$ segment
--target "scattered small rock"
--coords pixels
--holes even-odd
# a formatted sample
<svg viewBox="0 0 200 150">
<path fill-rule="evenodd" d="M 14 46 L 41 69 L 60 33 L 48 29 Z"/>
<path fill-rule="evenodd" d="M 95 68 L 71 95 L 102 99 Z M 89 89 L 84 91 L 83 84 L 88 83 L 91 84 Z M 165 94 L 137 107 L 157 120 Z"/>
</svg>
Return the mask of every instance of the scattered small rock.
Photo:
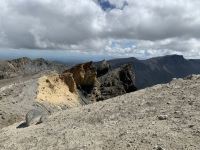
<svg viewBox="0 0 200 150">
<path fill-rule="evenodd" d="M 3 93 L 2 96 L 7 96 L 7 94 L 5 93 Z"/>
<path fill-rule="evenodd" d="M 192 128 L 196 125 L 192 125 L 192 124 L 187 127 Z"/>
<path fill-rule="evenodd" d="M 194 102 L 192 101 L 188 101 L 188 102 L 189 105 L 193 105 Z"/>
<path fill-rule="evenodd" d="M 131 145 L 129 144 L 127 144 L 127 147 L 131 147 Z"/>
<path fill-rule="evenodd" d="M 152 133 L 152 137 L 155 138 L 158 136 L 155 132 L 153 135 Z"/>
<path fill-rule="evenodd" d="M 157 118 L 160 120 L 167 120 L 168 116 L 166 115 L 159 115 Z"/>
<path fill-rule="evenodd" d="M 160 146 L 155 146 L 154 149 L 157 150 L 166 150 Z"/>
<path fill-rule="evenodd" d="M 4 120 L 5 120 L 5 116 L 0 117 Z"/>
</svg>

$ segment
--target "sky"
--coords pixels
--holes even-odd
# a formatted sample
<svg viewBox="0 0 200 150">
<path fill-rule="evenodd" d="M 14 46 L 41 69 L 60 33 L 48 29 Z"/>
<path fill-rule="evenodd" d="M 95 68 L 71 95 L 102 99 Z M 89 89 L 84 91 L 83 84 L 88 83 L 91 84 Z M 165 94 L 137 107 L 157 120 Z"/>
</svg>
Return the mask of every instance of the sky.
<svg viewBox="0 0 200 150">
<path fill-rule="evenodd" d="M 0 0 L 0 58 L 5 57 L 29 56 L 34 57 L 38 56 L 52 58 L 64 58 L 65 55 L 71 58 L 76 56 L 78 60 L 82 57 L 98 59 L 116 57 L 128 57 L 147 58 L 165 55 L 176 54 L 184 55 L 187 58 L 200 58 L 200 8 L 200 0 Z"/>
</svg>

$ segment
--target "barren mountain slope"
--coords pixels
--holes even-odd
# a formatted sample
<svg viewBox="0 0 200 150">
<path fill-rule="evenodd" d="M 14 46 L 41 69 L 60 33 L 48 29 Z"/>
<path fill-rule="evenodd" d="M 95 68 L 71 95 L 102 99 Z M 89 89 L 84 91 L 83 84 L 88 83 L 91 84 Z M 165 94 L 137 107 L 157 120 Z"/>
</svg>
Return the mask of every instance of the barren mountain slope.
<svg viewBox="0 0 200 150">
<path fill-rule="evenodd" d="M 47 72 L 42 72 L 37 74 L 28 76 L 12 78 L 13 79 L 1 80 L 0 83 L 0 128 L 7 126 L 22 120 L 27 112 L 32 109 L 38 107 L 37 103 L 38 104 L 39 104 L 36 100 L 37 95 L 38 91 L 38 79 L 45 74 L 47 74 Z M 48 109 L 51 106 L 47 103 L 45 105 Z"/>
<path fill-rule="evenodd" d="M 47 111 L 53 112 L 57 111 L 71 107 L 79 106 L 81 105 L 77 94 L 69 92 L 68 86 L 63 82 L 59 79 L 59 75 L 55 72 L 44 71 L 34 75 L 27 76 L 14 78 L 6 80 L 0 80 L 0 128 L 10 125 L 19 121 L 23 120 L 27 112 L 33 109 L 41 109 L 46 112 Z"/>
<path fill-rule="evenodd" d="M 42 71 L 42 72 L 30 75 L 26 75 L 10 78 L 12 79 L 4 79 L 0 80 L 0 128 L 7 126 L 20 121 L 23 119 L 27 112 L 33 109 L 41 109 L 46 112 L 53 112 L 74 107 L 80 106 L 98 101 L 103 100 L 130 92 L 135 91 L 134 84 L 135 77 L 133 72 L 131 72 L 131 67 L 127 66 L 124 66 L 115 70 L 106 72 L 101 80 L 96 78 L 96 71 L 93 67 L 91 62 L 88 63 L 80 64 L 61 74 L 51 71 Z"/>
<path fill-rule="evenodd" d="M 61 150 L 70 149 L 76 150 L 81 149 L 85 150 L 92 149 L 90 150 L 112 149 L 133 149 L 150 150 L 155 149 L 160 150 L 164 149 L 177 150 L 187 149 L 194 150 L 200 150 L 200 100 L 200 76 L 193 76 L 183 79 L 173 80 L 171 83 L 163 85 L 159 85 L 136 92 L 117 97 L 103 102 L 96 103 L 82 107 L 79 107 L 64 111 L 58 112 L 49 117 L 46 122 L 41 124 L 19 129 L 15 128 L 21 123 L 18 123 L 0 130 L 0 149 L 12 150 L 15 149 L 39 149 L 43 150 L 50 149 L 57 149 Z"/>
</svg>

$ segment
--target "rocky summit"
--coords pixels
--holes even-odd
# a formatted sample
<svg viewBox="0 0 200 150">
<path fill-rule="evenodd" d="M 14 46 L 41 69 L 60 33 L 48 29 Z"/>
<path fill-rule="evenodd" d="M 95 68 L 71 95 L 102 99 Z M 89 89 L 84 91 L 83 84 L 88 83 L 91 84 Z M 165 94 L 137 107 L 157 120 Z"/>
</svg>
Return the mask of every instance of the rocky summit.
<svg viewBox="0 0 200 150">
<path fill-rule="evenodd" d="M 199 150 L 200 146 L 199 122 L 200 118 L 200 101 L 200 76 L 196 75 L 181 79 L 175 79 L 168 84 L 158 85 L 138 91 L 120 96 L 101 102 L 57 112 L 51 115 L 42 123 L 23 128 L 17 128 L 23 122 L 19 122 L 0 130 L 0 149 L 5 150 L 9 150 L 18 149 L 22 150 L 31 149 L 39 149 L 43 150 L 50 149 L 57 149 L 61 150 L 72 149 L 94 150 L 113 149 L 119 150 L 123 149 L 154 150 L 166 149 L 175 150 L 184 149 Z"/>
</svg>

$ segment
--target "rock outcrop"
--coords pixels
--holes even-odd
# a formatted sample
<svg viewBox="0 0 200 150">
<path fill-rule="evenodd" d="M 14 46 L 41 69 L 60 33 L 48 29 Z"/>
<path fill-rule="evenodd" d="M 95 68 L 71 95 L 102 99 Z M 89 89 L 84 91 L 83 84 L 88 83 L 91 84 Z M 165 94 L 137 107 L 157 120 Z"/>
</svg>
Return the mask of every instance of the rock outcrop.
<svg viewBox="0 0 200 150">
<path fill-rule="evenodd" d="M 111 67 L 109 63 L 105 60 L 102 61 L 98 63 L 94 63 L 97 73 L 97 77 L 103 76 L 104 75 L 110 71 Z"/>
<path fill-rule="evenodd" d="M 93 87 L 97 82 L 97 73 L 95 69 L 92 64 L 92 62 L 87 62 L 89 63 L 80 64 L 75 66 L 70 69 L 63 72 L 64 74 L 67 73 L 72 73 L 73 75 L 73 77 L 76 83 L 77 87 L 85 88 L 89 87 Z"/>
<path fill-rule="evenodd" d="M 67 85 L 68 85 L 69 91 L 72 93 L 77 93 L 77 86 L 75 81 L 73 77 L 73 74 L 69 72 L 65 72 L 67 73 L 64 73 L 60 75 L 60 79 Z"/>
<path fill-rule="evenodd" d="M 47 102 L 53 105 L 60 106 L 65 106 L 68 108 L 79 106 L 81 105 L 80 101 L 79 100 L 79 96 L 77 92 L 77 90 L 74 79 L 73 80 L 72 74 L 68 74 L 66 73 L 61 76 L 59 74 L 55 73 L 51 73 L 51 74 L 43 76 L 38 80 L 38 87 L 37 98 L 36 96 L 37 101 L 43 103 L 43 102 Z"/>
<path fill-rule="evenodd" d="M 73 91 L 78 91 L 82 93 L 80 97 L 83 97 L 89 100 L 89 102 L 94 102 L 104 100 L 110 98 L 137 90 L 135 86 L 135 75 L 133 70 L 132 69 L 131 65 L 125 65 L 119 68 L 113 70 L 109 69 L 111 68 L 108 62 L 104 60 L 100 63 L 96 64 L 91 62 L 80 64 L 68 70 L 64 71 L 61 75 L 61 79 L 68 85 L 72 92 Z"/>
<path fill-rule="evenodd" d="M 108 99 L 116 96 L 125 94 L 131 92 L 136 91 L 137 89 L 135 86 L 135 75 L 132 69 L 131 65 L 125 65 L 121 67 L 113 70 L 102 76 L 98 78 L 99 82 L 100 82 L 100 86 L 99 88 L 100 94 L 97 98 L 97 101 Z"/>
</svg>

